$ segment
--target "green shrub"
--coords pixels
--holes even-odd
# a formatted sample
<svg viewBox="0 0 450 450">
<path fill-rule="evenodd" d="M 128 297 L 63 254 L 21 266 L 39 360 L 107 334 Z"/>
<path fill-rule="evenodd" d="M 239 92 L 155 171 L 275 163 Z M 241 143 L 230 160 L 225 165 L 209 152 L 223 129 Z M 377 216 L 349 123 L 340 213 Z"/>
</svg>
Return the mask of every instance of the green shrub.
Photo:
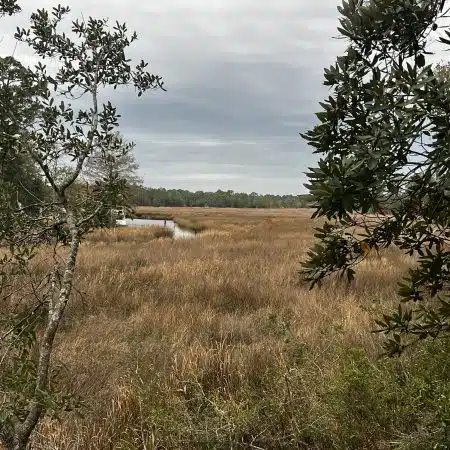
<svg viewBox="0 0 450 450">
<path fill-rule="evenodd" d="M 394 448 L 399 450 L 434 449 L 448 448 L 450 436 L 450 344 L 445 341 L 436 341 L 403 359 L 382 359 L 376 362 L 371 361 L 361 348 L 347 350 L 347 354 L 343 357 L 341 370 L 330 380 L 329 407 L 338 425 L 336 439 L 339 448 L 353 449 L 372 448 Z"/>
</svg>

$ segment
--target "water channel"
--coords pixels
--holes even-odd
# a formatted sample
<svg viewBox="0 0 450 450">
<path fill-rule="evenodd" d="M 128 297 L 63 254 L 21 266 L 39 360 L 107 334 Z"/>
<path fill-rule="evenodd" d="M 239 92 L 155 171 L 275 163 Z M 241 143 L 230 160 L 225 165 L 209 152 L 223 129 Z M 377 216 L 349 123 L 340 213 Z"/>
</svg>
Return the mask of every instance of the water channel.
<svg viewBox="0 0 450 450">
<path fill-rule="evenodd" d="M 174 235 L 174 239 L 189 239 L 194 237 L 195 233 L 190 230 L 181 229 L 173 220 L 153 219 L 148 219 L 138 218 L 134 219 L 126 218 L 127 219 L 118 220 L 116 224 L 131 227 L 144 227 L 155 226 L 164 227 L 168 229 L 173 230 Z"/>
</svg>

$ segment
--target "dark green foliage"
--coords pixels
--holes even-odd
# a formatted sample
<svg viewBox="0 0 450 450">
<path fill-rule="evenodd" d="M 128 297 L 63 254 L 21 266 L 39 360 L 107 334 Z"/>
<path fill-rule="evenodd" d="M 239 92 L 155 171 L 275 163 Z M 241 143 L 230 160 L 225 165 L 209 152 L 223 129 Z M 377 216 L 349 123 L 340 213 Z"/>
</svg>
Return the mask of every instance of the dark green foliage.
<svg viewBox="0 0 450 450">
<path fill-rule="evenodd" d="M 29 46 L 40 59 L 52 58 L 56 68 L 51 74 L 40 60 L 33 69 L 25 68 L 12 58 L 0 59 L 0 239 L 1 250 L 0 267 L 0 441 L 7 450 L 26 450 L 31 434 L 43 415 L 73 408 L 76 404 L 71 397 L 59 393 L 55 388 L 55 371 L 52 362 L 53 343 L 72 293 L 79 246 L 82 239 L 88 231 L 101 225 L 105 211 L 119 199 L 124 189 L 124 178 L 110 171 L 106 178 L 96 174 L 87 187 L 80 183 L 83 168 L 87 161 L 99 154 L 115 158 L 126 156 L 132 147 L 117 139 L 120 114 L 110 102 L 99 103 L 101 88 L 134 85 L 139 97 L 146 90 L 163 88 L 161 78 L 146 71 L 147 64 L 142 61 L 133 68 L 126 56 L 127 47 L 138 38 L 134 32 L 129 35 L 126 25 L 117 22 L 111 28 L 106 20 L 89 18 L 85 21 L 73 21 L 70 33 L 60 31 L 60 24 L 70 10 L 59 5 L 50 11 L 42 9 L 32 14 L 30 29 L 18 29 L 15 38 Z M 46 246 L 41 264 L 30 265 L 42 241 L 54 243 L 53 254 Z M 14 2 L 1 2 L 0 13 L 11 14 L 19 10 Z M 84 95 L 87 101 L 77 102 Z"/>
<path fill-rule="evenodd" d="M 36 81 L 32 71 L 26 68 L 18 61 L 11 57 L 0 58 L 0 127 L 2 131 L 0 138 L 0 177 L 2 181 L 11 184 L 11 190 L 14 194 L 13 200 L 16 205 L 20 204 L 24 207 L 28 207 L 28 211 L 36 211 L 36 207 L 29 207 L 42 202 L 45 192 L 45 187 L 42 178 L 39 174 L 35 163 L 25 149 L 28 142 L 26 131 L 37 119 L 41 111 L 40 105 L 36 98 L 44 89 L 44 84 Z"/>
<path fill-rule="evenodd" d="M 394 245 L 409 254 L 418 257 L 417 265 L 400 286 L 399 294 L 403 303 L 396 313 L 379 321 L 380 329 L 389 336 L 386 349 L 389 354 L 398 353 L 416 340 L 450 331 L 450 251 L 450 103 L 448 99 L 450 83 L 444 66 L 435 68 L 427 61 L 431 41 L 436 38 L 445 46 L 450 45 L 450 30 L 437 28 L 436 24 L 445 11 L 446 1 L 401 1 L 385 0 L 358 2 L 352 0 L 342 2 L 339 32 L 349 41 L 346 53 L 338 58 L 336 64 L 325 71 L 325 84 L 332 89 L 331 96 L 321 104 L 323 111 L 317 114 L 320 124 L 302 135 L 321 157 L 316 168 L 310 169 L 308 187 L 317 205 L 314 217 L 325 217 L 331 222 L 318 231 L 319 243 L 310 252 L 302 272 L 313 285 L 329 274 L 339 272 L 351 280 L 354 275 L 353 266 L 364 258 L 364 248 L 378 250 Z"/>
<path fill-rule="evenodd" d="M 10 16 L 16 13 L 20 12 L 21 8 L 20 7 L 17 3 L 16 0 L 1 0 L 0 3 L 0 16 L 6 15 L 10 15 Z"/>
<path fill-rule="evenodd" d="M 215 192 L 206 192 L 200 191 L 192 192 L 180 189 L 148 188 L 140 187 L 136 187 L 134 197 L 137 204 L 142 206 L 195 207 L 213 207 L 252 208 L 303 208 L 309 206 L 310 199 L 310 195 L 275 195 L 251 193 L 252 194 L 234 192 L 230 190 L 226 191 L 219 190 Z"/>
</svg>

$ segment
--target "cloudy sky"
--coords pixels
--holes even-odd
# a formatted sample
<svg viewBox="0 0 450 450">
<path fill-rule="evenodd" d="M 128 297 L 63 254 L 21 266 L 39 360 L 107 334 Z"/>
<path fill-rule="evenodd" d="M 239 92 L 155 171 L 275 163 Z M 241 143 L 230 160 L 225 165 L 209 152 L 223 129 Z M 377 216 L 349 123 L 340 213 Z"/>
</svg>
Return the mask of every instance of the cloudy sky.
<svg viewBox="0 0 450 450">
<path fill-rule="evenodd" d="M 138 99 L 131 91 L 118 93 L 112 99 L 122 113 L 121 132 L 136 143 L 135 151 L 145 185 L 156 187 L 213 190 L 219 189 L 263 193 L 304 193 L 304 172 L 316 159 L 297 133 L 309 129 L 314 122 L 314 112 L 319 110 L 318 103 L 327 92 L 322 85 L 323 68 L 330 65 L 343 49 L 345 42 L 333 38 L 337 33 L 339 0 L 281 0 L 264 2 L 255 0 L 152 0 L 132 2 L 125 0 L 68 0 L 73 16 L 105 17 L 125 22 L 138 33 L 139 39 L 130 50 L 130 57 L 148 60 L 150 71 L 163 76 L 167 92 L 150 92 Z M 2 54 L 11 54 L 14 44 L 10 36 L 17 25 L 25 25 L 30 12 L 37 8 L 57 6 L 58 1 L 44 0 L 22 0 L 23 13 L 16 17 L 2 19 Z M 19 46 L 14 54 L 27 62 L 33 62 L 25 47 Z"/>
</svg>

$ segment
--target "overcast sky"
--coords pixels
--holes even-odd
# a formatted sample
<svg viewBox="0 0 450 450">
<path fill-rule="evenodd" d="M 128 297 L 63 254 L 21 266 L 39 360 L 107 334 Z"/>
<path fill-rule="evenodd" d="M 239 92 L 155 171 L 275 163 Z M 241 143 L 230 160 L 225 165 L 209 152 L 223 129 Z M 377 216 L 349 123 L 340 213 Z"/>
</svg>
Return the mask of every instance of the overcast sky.
<svg viewBox="0 0 450 450">
<path fill-rule="evenodd" d="M 318 102 L 328 93 L 322 84 L 323 68 L 330 65 L 343 49 L 345 42 L 333 38 L 337 33 L 339 0 L 281 0 L 264 2 L 255 0 L 153 0 L 131 2 L 124 0 L 68 0 L 74 16 L 106 17 L 123 22 L 138 33 L 139 39 L 130 49 L 131 57 L 148 60 L 150 71 L 163 77 L 168 92 L 150 92 L 138 99 L 131 91 L 117 93 L 113 99 L 122 114 L 121 132 L 136 143 L 135 151 L 144 182 L 147 186 L 199 190 L 231 189 L 237 191 L 268 193 L 304 193 L 304 171 L 316 161 L 310 149 L 297 133 L 309 129 L 314 123 L 314 113 L 320 109 Z M 2 19 L 2 54 L 12 53 L 13 41 L 10 36 L 17 24 L 25 25 L 30 12 L 37 8 L 57 6 L 58 1 L 44 0 L 21 0 L 22 16 Z M 19 46 L 14 53 L 21 59 L 32 63 L 26 48 Z"/>
</svg>

